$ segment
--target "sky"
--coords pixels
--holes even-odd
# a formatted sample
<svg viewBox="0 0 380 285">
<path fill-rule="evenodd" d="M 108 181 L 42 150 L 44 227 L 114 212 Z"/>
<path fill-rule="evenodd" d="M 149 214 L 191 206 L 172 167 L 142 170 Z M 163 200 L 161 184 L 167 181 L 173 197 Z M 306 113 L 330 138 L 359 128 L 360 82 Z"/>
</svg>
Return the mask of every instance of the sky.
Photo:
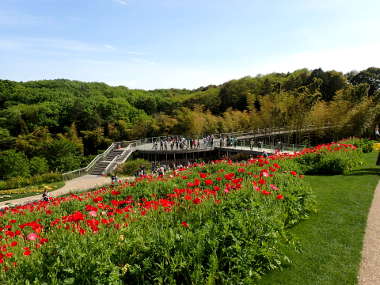
<svg viewBox="0 0 380 285">
<path fill-rule="evenodd" d="M 104 82 L 113 86 L 122 85 L 132 88 L 146 89 L 169 88 L 196 88 L 213 84 L 220 84 L 232 79 L 274 72 L 290 72 L 302 68 L 332 70 L 347 72 L 354 70 L 360 71 L 372 66 L 380 67 L 380 0 L 374 0 L 0 0 L 0 79 L 23 81 L 64 78 L 74 80 Z"/>
</svg>

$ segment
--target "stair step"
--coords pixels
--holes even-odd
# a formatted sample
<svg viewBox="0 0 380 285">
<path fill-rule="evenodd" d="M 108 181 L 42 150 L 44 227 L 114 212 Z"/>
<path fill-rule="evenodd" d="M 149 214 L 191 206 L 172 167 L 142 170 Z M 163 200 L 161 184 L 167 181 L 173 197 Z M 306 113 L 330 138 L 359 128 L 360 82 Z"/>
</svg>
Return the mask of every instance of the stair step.
<svg viewBox="0 0 380 285">
<path fill-rule="evenodd" d="M 94 167 L 91 171 L 91 174 L 95 175 L 99 175 L 103 174 L 104 170 L 106 169 L 116 156 L 122 154 L 124 150 L 125 149 L 114 149 L 105 157 L 104 157 L 102 161 L 98 161 Z M 129 154 L 132 151 L 128 151 Z"/>
</svg>

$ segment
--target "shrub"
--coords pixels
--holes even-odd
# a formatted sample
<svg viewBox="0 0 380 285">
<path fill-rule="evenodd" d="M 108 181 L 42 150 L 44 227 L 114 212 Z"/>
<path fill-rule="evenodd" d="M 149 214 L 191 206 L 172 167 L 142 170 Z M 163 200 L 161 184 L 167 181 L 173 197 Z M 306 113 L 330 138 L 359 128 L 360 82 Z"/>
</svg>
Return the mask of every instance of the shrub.
<svg viewBox="0 0 380 285">
<path fill-rule="evenodd" d="M 13 177 L 5 181 L 6 183 L 6 188 L 3 189 L 11 189 L 23 187 L 29 185 L 29 179 L 24 177 L 19 176 L 17 177 Z"/>
<path fill-rule="evenodd" d="M 31 177 L 29 180 L 31 185 L 36 184 L 49 183 L 58 182 L 63 180 L 62 174 L 58 173 L 44 173 L 44 174 Z"/>
<path fill-rule="evenodd" d="M 133 160 L 129 160 L 123 164 L 118 166 L 116 170 L 116 173 L 119 174 L 129 175 L 133 175 L 138 171 L 141 166 L 144 166 L 146 170 L 150 170 L 151 166 L 151 164 L 150 162 L 143 159 L 137 159 Z"/>
<path fill-rule="evenodd" d="M 19 188 L 31 185 L 35 185 L 39 184 L 46 183 L 58 182 L 63 180 L 62 175 L 58 173 L 47 173 L 40 175 L 36 175 L 28 178 L 24 177 L 14 177 L 7 180 L 3 181 L 0 182 L 0 190 L 11 189 Z"/>
<path fill-rule="evenodd" d="M 355 146 L 364 153 L 368 153 L 373 151 L 373 145 L 378 141 L 368 139 L 366 138 L 360 138 L 352 137 L 354 138 L 345 139 L 341 141 L 342 143 L 354 145 Z"/>
<path fill-rule="evenodd" d="M 347 149 L 342 149 L 335 151 L 331 151 L 327 149 L 324 149 L 319 152 L 311 153 L 306 154 L 295 159 L 299 163 L 302 170 L 305 174 L 330 174 L 334 175 L 339 174 L 348 174 L 352 169 L 361 164 L 361 150 L 355 150 L 347 151 Z"/>
</svg>

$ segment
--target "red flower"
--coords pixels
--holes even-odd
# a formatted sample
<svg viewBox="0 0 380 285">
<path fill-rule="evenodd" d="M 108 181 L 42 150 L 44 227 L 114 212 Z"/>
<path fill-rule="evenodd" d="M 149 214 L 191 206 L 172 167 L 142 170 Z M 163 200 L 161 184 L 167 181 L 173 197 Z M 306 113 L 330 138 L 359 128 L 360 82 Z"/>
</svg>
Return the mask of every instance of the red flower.
<svg viewBox="0 0 380 285">
<path fill-rule="evenodd" d="M 290 171 L 290 174 L 294 176 L 298 175 L 296 174 L 298 173 L 294 171 Z"/>
<path fill-rule="evenodd" d="M 204 181 L 206 185 L 212 185 L 213 183 L 214 182 L 210 179 L 208 179 Z"/>
<path fill-rule="evenodd" d="M 184 198 L 184 199 L 189 201 L 190 200 L 193 198 L 189 195 L 185 195 Z"/>
<path fill-rule="evenodd" d="M 92 200 L 96 203 L 97 203 L 102 201 L 103 199 L 103 197 L 97 197 Z"/>
<path fill-rule="evenodd" d="M 182 223 L 181 221 L 182 226 L 186 228 L 190 227 L 189 226 L 184 220 Z"/>
<path fill-rule="evenodd" d="M 28 256 L 32 253 L 31 252 L 30 250 L 25 250 L 23 253 L 23 255 Z"/>
<path fill-rule="evenodd" d="M 199 176 L 202 178 L 206 178 L 207 176 L 207 174 L 205 173 L 199 173 Z"/>
<path fill-rule="evenodd" d="M 280 194 L 276 196 L 276 199 L 280 200 L 284 199 L 284 196 Z"/>
<path fill-rule="evenodd" d="M 224 175 L 224 178 L 227 180 L 232 180 L 235 176 L 235 174 L 234 173 L 231 173 Z"/>
<path fill-rule="evenodd" d="M 197 198 L 196 197 L 193 201 L 194 204 L 200 204 L 201 203 L 201 199 Z"/>
<path fill-rule="evenodd" d="M 11 242 L 10 246 L 13 247 L 17 246 L 18 243 L 16 241 L 12 241 L 14 242 Z"/>
<path fill-rule="evenodd" d="M 12 252 L 8 252 L 7 254 L 6 252 L 6 257 L 9 258 L 10 258 L 14 255 L 13 254 Z"/>
<path fill-rule="evenodd" d="M 47 238 L 41 238 L 40 241 L 41 244 L 43 244 L 49 241 L 48 240 Z"/>
</svg>

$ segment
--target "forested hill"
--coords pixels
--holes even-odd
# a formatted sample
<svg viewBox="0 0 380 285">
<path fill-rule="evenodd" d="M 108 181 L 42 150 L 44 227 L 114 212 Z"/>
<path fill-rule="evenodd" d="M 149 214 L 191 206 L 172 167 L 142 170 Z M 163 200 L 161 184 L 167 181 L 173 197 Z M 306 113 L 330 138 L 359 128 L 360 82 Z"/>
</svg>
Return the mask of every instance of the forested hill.
<svg viewBox="0 0 380 285">
<path fill-rule="evenodd" d="M 96 154 L 100 150 L 106 148 L 111 141 L 126 140 L 135 138 L 179 133 L 195 136 L 207 133 L 232 131 L 269 126 L 295 126 L 305 124 L 323 124 L 329 122 L 352 124 L 357 127 L 351 129 L 359 135 L 370 130 L 379 119 L 380 75 L 380 68 L 369 68 L 366 70 L 345 74 L 335 71 L 312 70 L 302 69 L 289 74 L 275 73 L 262 76 L 248 77 L 230 81 L 218 86 L 212 85 L 194 90 L 178 89 L 164 89 L 147 91 L 129 89 L 125 87 L 112 87 L 102 83 L 88 83 L 63 79 L 25 82 L 19 82 L 0 80 L 0 152 L 0 165 L 7 155 L 20 155 L 27 159 L 45 160 L 47 169 L 62 171 L 73 169 L 80 166 L 83 156 Z M 2 174 L 0 168 L 0 177 L 10 176 Z"/>
</svg>

